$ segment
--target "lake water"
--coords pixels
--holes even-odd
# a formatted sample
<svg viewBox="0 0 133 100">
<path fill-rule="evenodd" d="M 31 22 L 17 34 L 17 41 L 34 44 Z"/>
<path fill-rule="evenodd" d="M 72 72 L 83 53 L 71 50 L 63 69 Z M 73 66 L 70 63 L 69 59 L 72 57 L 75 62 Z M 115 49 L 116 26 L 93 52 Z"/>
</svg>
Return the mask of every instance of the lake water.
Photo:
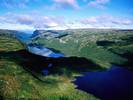
<svg viewBox="0 0 133 100">
<path fill-rule="evenodd" d="M 27 48 L 29 52 L 34 53 L 32 54 L 40 55 L 45 57 L 49 57 L 56 58 L 64 57 L 64 54 L 60 53 L 57 53 L 41 45 L 37 44 L 35 44 L 31 45 L 33 44 L 29 44 Z"/>
<path fill-rule="evenodd" d="M 34 44 L 30 43 L 31 41 L 31 37 L 33 33 L 33 31 L 29 31 L 25 32 L 27 31 L 22 31 L 22 32 L 17 34 L 17 38 L 23 43 L 28 45 L 27 46 L 28 51 L 34 54 L 43 56 L 48 57 L 56 58 L 63 57 L 64 57 L 64 54 L 60 53 L 57 53 L 47 48 L 42 45 L 38 44 Z"/>
<path fill-rule="evenodd" d="M 125 68 L 120 67 L 116 66 L 112 66 L 111 68 L 105 71 L 99 72 L 91 72 L 83 73 L 83 76 L 77 77 L 76 76 L 76 81 L 75 79 L 74 84 L 76 84 L 78 89 L 85 91 L 94 95 L 97 97 L 101 98 L 103 100 L 133 100 L 133 72 L 128 70 Z"/>
<path fill-rule="evenodd" d="M 101 98 L 103 100 L 133 100 L 133 72 L 128 70 L 125 68 L 120 67 L 116 66 L 112 66 L 111 68 L 105 71 L 97 72 L 91 72 L 83 73 L 83 76 L 77 77 L 76 76 L 76 80 L 73 83 L 78 87 L 76 88 L 92 94 L 96 96 L 97 97 Z M 57 58 L 64 57 L 64 54 L 60 53 L 57 53 L 39 44 L 28 44 L 27 47 L 28 51 L 34 54 L 43 56 L 48 57 Z M 47 69 L 42 70 L 43 75 L 48 75 L 49 73 L 49 68 L 52 67 L 52 64 L 49 64 Z M 25 42 L 30 40 L 30 37 L 28 33 L 26 37 L 26 35 L 21 37 L 21 41 Z"/>
<path fill-rule="evenodd" d="M 26 30 L 16 33 L 16 36 L 22 43 L 27 44 L 29 44 L 27 43 L 31 41 L 31 40 L 30 36 L 31 37 L 33 33 L 33 31 L 24 31 Z"/>
</svg>

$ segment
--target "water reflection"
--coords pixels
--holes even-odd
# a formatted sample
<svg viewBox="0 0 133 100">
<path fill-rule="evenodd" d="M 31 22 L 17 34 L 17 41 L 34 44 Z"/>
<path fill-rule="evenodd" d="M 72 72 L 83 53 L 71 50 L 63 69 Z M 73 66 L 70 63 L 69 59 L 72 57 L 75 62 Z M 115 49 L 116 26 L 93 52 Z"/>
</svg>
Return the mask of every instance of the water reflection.
<svg viewBox="0 0 133 100">
<path fill-rule="evenodd" d="M 133 98 L 133 72 L 121 67 L 116 66 L 112 66 L 111 69 L 105 70 L 107 71 L 97 72 L 92 72 L 84 73 L 83 76 L 79 77 L 76 78 L 76 81 L 73 82 L 77 85 L 77 88 L 85 91 L 89 93 L 91 93 L 97 97 L 101 98 L 103 100 L 132 100 Z M 45 76 L 51 73 L 52 74 L 56 73 L 61 74 L 65 72 L 62 69 L 64 66 L 65 70 L 66 68 L 68 73 L 64 73 L 70 75 L 72 71 L 73 72 L 76 68 L 76 71 L 81 72 L 86 70 L 86 67 L 89 67 L 90 70 L 92 65 L 93 68 L 99 68 L 97 65 L 90 61 L 84 58 L 71 57 L 67 58 L 62 58 L 65 56 L 62 53 L 53 51 L 52 49 L 46 48 L 43 46 L 39 44 L 31 44 L 27 45 L 28 52 L 29 51 L 34 54 L 31 54 L 25 51 L 14 52 L 10 54 L 16 54 L 21 55 L 22 62 L 20 63 L 27 68 L 32 72 L 40 73 L 40 72 Z M 25 41 L 27 40 L 25 37 L 20 39 Z M 5 55 L 9 54 L 11 53 L 1 53 Z M 44 58 L 46 57 L 51 57 L 49 58 Z M 53 58 L 57 58 L 58 59 L 53 59 Z"/>
<path fill-rule="evenodd" d="M 34 54 L 40 55 L 45 57 L 49 57 L 56 58 L 64 57 L 64 54 L 55 52 L 49 49 L 44 47 L 43 45 L 37 44 L 29 44 L 27 47 L 28 51 Z"/>
<path fill-rule="evenodd" d="M 31 41 L 33 33 L 33 31 L 29 31 L 31 32 L 27 31 L 26 33 L 23 31 L 18 33 L 17 32 L 16 36 L 22 43 L 26 44 L 26 46 L 29 52 L 34 53 L 32 54 L 40 55 L 45 57 L 49 57 L 56 58 L 64 57 L 64 54 L 63 54 L 59 52 L 54 52 L 56 51 L 51 49 L 53 48 L 47 48 L 40 44 L 34 44 L 30 43 L 33 41 Z"/>
</svg>

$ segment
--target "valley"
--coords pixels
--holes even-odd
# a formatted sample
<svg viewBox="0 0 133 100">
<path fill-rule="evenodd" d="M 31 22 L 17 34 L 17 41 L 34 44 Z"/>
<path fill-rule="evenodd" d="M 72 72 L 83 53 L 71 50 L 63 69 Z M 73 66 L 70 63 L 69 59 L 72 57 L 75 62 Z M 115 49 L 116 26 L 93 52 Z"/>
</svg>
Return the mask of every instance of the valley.
<svg viewBox="0 0 133 100">
<path fill-rule="evenodd" d="M 119 30 L 85 29 L 75 29 L 73 30 L 53 30 L 49 31 L 49 30 L 34 31 L 33 34 L 21 37 L 20 32 L 5 30 L 0 31 L 0 99 L 8 100 L 9 99 L 33 99 L 56 100 L 98 100 L 104 98 L 103 94 L 97 95 L 98 91 L 97 90 L 98 88 L 102 90 L 102 88 L 97 87 L 92 84 L 101 84 L 100 82 L 103 82 L 103 86 L 100 87 L 108 86 L 109 83 L 100 81 L 99 77 L 100 76 L 95 77 L 94 75 L 100 75 L 103 79 L 107 76 L 105 80 L 109 80 L 111 79 L 119 83 L 115 78 L 108 73 L 117 75 L 116 77 L 121 78 L 127 77 L 124 81 L 126 85 L 128 81 L 132 82 L 133 81 L 129 76 L 133 74 L 129 74 L 127 73 L 132 73 L 133 65 L 132 60 L 133 62 L 133 45 L 132 41 L 133 35 L 133 30 Z M 112 71 L 112 66 L 118 66 L 117 70 L 127 74 L 114 74 L 117 72 Z M 124 85 L 120 85 L 120 90 L 122 89 L 127 91 L 129 87 L 122 88 Z M 82 73 L 87 72 L 91 76 L 89 77 Z M 94 80 L 93 77 L 98 79 L 99 81 Z M 82 87 L 86 84 L 86 89 Z M 128 85 L 130 88 L 132 91 L 132 86 Z M 82 79 L 85 79 L 84 85 Z M 130 72 L 124 71 L 124 69 L 129 71 Z M 107 94 L 108 98 L 111 95 Z M 96 89 L 94 93 L 93 89 Z M 123 70 L 120 68 L 124 68 Z M 90 84 L 86 82 L 90 82 Z M 115 89 L 111 91 L 115 91 Z M 101 74 L 106 73 L 108 74 Z"/>
</svg>

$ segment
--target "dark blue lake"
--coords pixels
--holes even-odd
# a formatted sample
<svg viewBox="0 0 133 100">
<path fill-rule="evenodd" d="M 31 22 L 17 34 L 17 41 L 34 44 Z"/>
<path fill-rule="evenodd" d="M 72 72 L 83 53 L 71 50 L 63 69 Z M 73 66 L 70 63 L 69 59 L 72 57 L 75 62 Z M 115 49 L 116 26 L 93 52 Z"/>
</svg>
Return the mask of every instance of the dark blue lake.
<svg viewBox="0 0 133 100">
<path fill-rule="evenodd" d="M 78 76 L 74 82 L 74 84 L 76 84 L 78 89 L 85 91 L 94 95 L 97 97 L 101 98 L 103 100 L 133 100 L 133 72 L 128 70 L 125 68 L 120 67 L 116 66 L 112 66 L 111 68 L 105 71 L 97 72 L 91 72 L 83 73 L 83 76 L 79 77 Z"/>
<path fill-rule="evenodd" d="M 133 71 L 129 71 L 128 69 L 121 67 L 117 66 L 113 66 L 109 69 L 104 71 L 94 72 L 89 72 L 83 73 L 83 76 L 77 77 L 76 76 L 76 80 L 73 82 L 76 86 L 77 84 L 77 89 L 79 89 L 92 94 L 97 97 L 98 97 L 103 100 L 133 100 Z M 43 56 L 47 57 L 51 57 L 55 58 L 64 57 L 64 54 L 55 52 L 50 49 L 47 48 L 39 44 L 34 44 L 36 45 L 27 45 L 27 47 L 28 51 L 34 54 Z M 23 35 L 25 36 L 20 36 L 21 41 L 26 42 L 30 40 L 31 38 L 30 39 L 31 34 Z M 47 75 L 49 74 L 49 70 L 47 69 L 45 69 L 41 72 L 45 75 Z M 52 64 L 49 64 L 48 67 L 49 68 L 53 66 Z"/>
</svg>

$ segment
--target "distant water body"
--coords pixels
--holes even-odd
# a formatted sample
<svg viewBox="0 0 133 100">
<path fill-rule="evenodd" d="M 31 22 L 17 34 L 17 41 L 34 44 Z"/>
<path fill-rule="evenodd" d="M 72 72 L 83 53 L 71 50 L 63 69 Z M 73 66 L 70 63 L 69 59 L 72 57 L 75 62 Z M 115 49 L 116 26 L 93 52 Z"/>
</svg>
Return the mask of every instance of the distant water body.
<svg viewBox="0 0 133 100">
<path fill-rule="evenodd" d="M 97 72 L 91 72 L 83 73 L 83 76 L 77 77 L 76 76 L 76 81 L 75 79 L 74 84 L 76 84 L 78 89 L 85 91 L 94 95 L 97 97 L 101 98 L 103 100 L 133 100 L 133 72 L 128 70 L 125 68 L 120 67 L 116 66 L 112 66 L 111 68 L 105 71 Z"/>
<path fill-rule="evenodd" d="M 31 41 L 31 37 L 33 33 L 32 29 L 31 31 L 26 31 L 24 30 L 19 32 L 16 34 L 16 36 L 22 43 L 27 44 Z"/>
<path fill-rule="evenodd" d="M 29 44 L 27 48 L 29 49 L 27 50 L 34 54 L 39 55 L 46 57 L 58 58 L 63 57 L 64 57 L 64 54 L 60 53 L 57 53 L 41 45 L 37 44 Z"/>
<path fill-rule="evenodd" d="M 76 80 L 73 83 L 78 87 L 76 88 L 92 94 L 99 98 L 103 100 L 133 100 L 133 72 L 121 67 L 117 66 L 112 66 L 111 68 L 105 71 L 97 72 L 89 72 L 83 73 L 83 76 L 77 77 L 76 76 Z M 34 54 L 43 56 L 47 57 L 51 57 L 55 58 L 64 57 L 64 54 L 60 53 L 57 53 L 39 44 L 27 44 L 27 47 L 28 51 Z M 19 34 L 19 38 L 22 42 L 27 43 L 31 40 L 32 33 L 28 33 L 28 35 L 27 32 L 20 35 Z M 49 70 L 47 69 L 42 70 L 42 72 L 44 75 L 48 75 L 49 74 Z M 49 63 L 48 68 L 52 67 L 52 64 L 50 64 Z"/>
<path fill-rule="evenodd" d="M 32 44 L 32 40 L 31 42 L 32 38 L 33 31 L 21 31 L 20 33 L 16 34 L 18 39 L 23 43 L 26 44 L 27 48 L 28 51 L 34 54 L 39 55 L 46 57 L 57 58 L 64 57 L 64 54 L 58 52 L 58 53 L 55 52 L 47 48 L 42 45 L 38 44 Z M 49 67 L 42 70 L 42 74 L 45 76 L 49 74 L 49 70 L 48 69 L 53 66 L 52 63 L 47 66 Z"/>
<path fill-rule="evenodd" d="M 50 57 L 55 58 L 64 57 L 64 54 L 61 53 L 57 53 L 47 48 L 42 45 L 38 44 L 32 44 L 31 40 L 32 38 L 31 39 L 33 32 L 34 31 L 21 31 L 21 33 L 18 33 L 17 36 L 20 41 L 25 44 L 27 44 L 27 47 L 28 51 L 34 54 L 39 55 L 46 57 Z"/>
</svg>

